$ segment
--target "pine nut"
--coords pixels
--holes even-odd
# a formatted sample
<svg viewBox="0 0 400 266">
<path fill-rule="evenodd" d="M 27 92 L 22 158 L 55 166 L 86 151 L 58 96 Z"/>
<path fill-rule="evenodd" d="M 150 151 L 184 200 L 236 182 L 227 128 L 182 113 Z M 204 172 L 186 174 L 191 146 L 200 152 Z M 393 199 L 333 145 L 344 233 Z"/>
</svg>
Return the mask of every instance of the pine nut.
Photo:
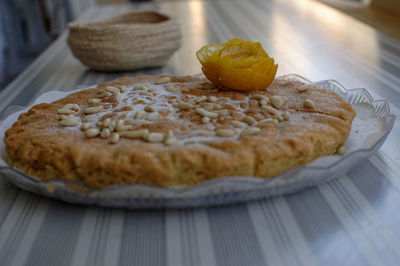
<svg viewBox="0 0 400 266">
<path fill-rule="evenodd" d="M 143 138 L 143 139 L 147 138 L 147 137 L 149 133 L 148 129 L 140 129 L 142 130 L 126 131 L 119 132 L 120 137 L 124 137 L 134 139 L 139 138 Z"/>
<path fill-rule="evenodd" d="M 146 112 L 144 111 L 140 111 L 136 113 L 135 112 L 134 118 L 137 119 L 141 119 L 145 117 L 146 116 Z"/>
<path fill-rule="evenodd" d="M 246 124 L 250 125 L 250 126 L 255 124 L 256 122 L 256 121 L 253 117 L 249 116 L 244 116 L 241 120 L 241 121 L 246 123 Z"/>
<path fill-rule="evenodd" d="M 101 135 L 102 138 L 108 138 L 109 137 L 111 133 L 109 129 L 106 128 L 102 130 L 100 135 Z"/>
<path fill-rule="evenodd" d="M 63 119 L 60 121 L 59 122 L 60 125 L 65 127 L 76 126 L 80 123 L 80 118 L 78 117 L 68 117 L 65 119 Z"/>
<path fill-rule="evenodd" d="M 189 103 L 183 102 L 182 100 L 178 99 L 177 100 L 177 107 L 180 109 L 189 109 L 193 108 L 193 105 Z"/>
<path fill-rule="evenodd" d="M 314 109 L 315 105 L 313 101 L 309 99 L 306 99 L 303 101 L 303 105 L 304 107 Z"/>
<path fill-rule="evenodd" d="M 201 115 L 206 117 L 215 118 L 213 117 L 218 117 L 218 114 L 216 113 L 211 112 L 206 110 L 203 108 L 196 108 L 196 112 Z"/>
<path fill-rule="evenodd" d="M 166 85 L 165 88 L 168 92 L 170 92 L 174 93 L 178 91 L 179 89 L 179 88 L 173 85 Z"/>
<path fill-rule="evenodd" d="M 217 97 L 213 96 L 209 96 L 208 99 L 208 101 L 213 103 L 217 101 Z"/>
<path fill-rule="evenodd" d="M 98 96 L 100 98 L 111 97 L 112 95 L 112 93 L 108 91 L 103 90 L 103 92 L 102 90 Z"/>
<path fill-rule="evenodd" d="M 86 107 L 88 108 L 84 109 L 84 113 L 87 114 L 92 114 L 102 112 L 104 110 L 103 107 L 104 106 L 96 106 L 94 107 Z"/>
<path fill-rule="evenodd" d="M 142 91 L 138 94 L 145 96 L 147 96 L 152 97 L 154 95 L 148 91 Z"/>
<path fill-rule="evenodd" d="M 276 108 L 278 109 L 287 102 L 288 99 L 285 97 L 275 95 L 270 98 L 270 100 L 271 104 Z"/>
<path fill-rule="evenodd" d="M 118 132 L 122 131 L 126 131 L 132 129 L 132 126 L 130 125 L 124 125 L 124 120 L 121 120 L 121 119 L 117 121 L 116 124 L 116 131 Z"/>
<path fill-rule="evenodd" d="M 118 85 L 118 87 L 121 93 L 125 92 L 127 88 L 126 86 L 122 85 Z"/>
<path fill-rule="evenodd" d="M 302 85 L 296 88 L 298 92 L 303 92 L 309 89 L 311 87 L 309 85 L 305 84 L 303 85 Z"/>
<path fill-rule="evenodd" d="M 149 133 L 147 137 L 147 141 L 153 143 L 162 142 L 164 139 L 164 135 L 163 133 L 153 132 L 151 133 Z"/>
<path fill-rule="evenodd" d="M 228 129 L 218 129 L 216 130 L 216 134 L 217 136 L 226 137 L 230 137 L 235 135 L 236 134 L 235 131 Z"/>
<path fill-rule="evenodd" d="M 247 127 L 247 124 L 245 123 L 234 120 L 232 120 L 231 123 L 234 127 L 239 128 L 243 128 Z"/>
<path fill-rule="evenodd" d="M 249 127 L 245 129 L 241 132 L 240 136 L 243 137 L 245 137 L 251 135 L 253 135 L 260 132 L 261 130 L 260 128 L 256 127 Z"/>
<path fill-rule="evenodd" d="M 120 89 L 112 86 L 108 86 L 104 89 L 106 89 L 106 91 L 108 91 L 112 93 L 112 95 L 116 96 L 120 96 Z"/>
<path fill-rule="evenodd" d="M 88 102 L 89 104 L 98 103 L 102 101 L 101 99 L 97 98 L 92 98 L 88 100 Z"/>
<path fill-rule="evenodd" d="M 260 120 L 258 123 L 258 125 L 263 125 L 273 123 L 271 124 L 278 125 L 279 122 L 277 122 L 279 121 L 273 118 L 268 118 L 266 119 Z"/>
<path fill-rule="evenodd" d="M 85 131 L 86 130 L 90 128 L 95 127 L 92 123 L 83 123 L 81 129 Z"/>
<path fill-rule="evenodd" d="M 281 114 L 284 119 L 285 120 L 289 120 L 290 118 L 290 113 L 287 111 L 286 111 Z"/>
<path fill-rule="evenodd" d="M 261 107 L 262 109 L 268 112 L 273 115 L 277 114 L 278 112 L 278 110 L 270 106 L 265 105 Z"/>
<path fill-rule="evenodd" d="M 110 142 L 110 143 L 114 144 L 118 142 L 120 137 L 119 133 L 112 133 L 109 140 Z"/>
<path fill-rule="evenodd" d="M 135 91 L 140 90 L 144 90 L 147 88 L 144 86 L 136 86 L 132 89 Z"/>
<path fill-rule="evenodd" d="M 199 103 L 207 100 L 207 96 L 204 96 L 204 95 L 200 97 L 195 100 L 196 103 Z"/>
<path fill-rule="evenodd" d="M 90 128 L 86 130 L 85 133 L 86 137 L 92 138 L 90 137 L 95 137 L 100 134 L 100 130 L 97 128 Z"/>
<path fill-rule="evenodd" d="M 106 118 L 103 122 L 103 126 L 108 128 L 111 124 L 111 119 L 110 118 Z"/>
<path fill-rule="evenodd" d="M 202 123 L 204 123 L 205 124 L 210 122 L 210 118 L 208 117 L 203 117 L 202 119 Z"/>
<path fill-rule="evenodd" d="M 70 114 L 74 114 L 75 112 L 75 111 L 71 109 L 67 109 L 63 107 L 63 108 L 58 109 L 57 112 L 59 114 L 63 114 L 65 115 Z"/>
</svg>

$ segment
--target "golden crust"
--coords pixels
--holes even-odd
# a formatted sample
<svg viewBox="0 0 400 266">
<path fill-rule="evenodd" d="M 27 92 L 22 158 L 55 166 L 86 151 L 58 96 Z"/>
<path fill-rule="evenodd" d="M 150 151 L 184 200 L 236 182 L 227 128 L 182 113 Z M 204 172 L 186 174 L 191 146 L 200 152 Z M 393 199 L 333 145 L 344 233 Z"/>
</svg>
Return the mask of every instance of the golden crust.
<svg viewBox="0 0 400 266">
<path fill-rule="evenodd" d="M 152 76 L 142 76 L 134 78 L 122 78 L 112 82 L 103 83 L 94 88 L 72 94 L 50 104 L 38 104 L 25 113 L 21 114 L 17 122 L 6 132 L 5 141 L 9 164 L 43 180 L 60 177 L 83 183 L 95 188 L 103 188 L 117 184 L 138 183 L 162 186 L 191 185 L 212 179 L 227 176 L 256 176 L 267 178 L 275 176 L 289 169 L 306 164 L 321 156 L 334 154 L 347 138 L 355 113 L 351 106 L 335 94 L 313 86 L 301 92 L 296 89 L 304 84 L 297 82 L 293 82 L 276 79 L 265 91 L 244 92 L 215 90 L 205 79 L 190 77 Z M 178 144 L 170 146 L 160 143 L 150 143 L 141 139 L 122 138 L 115 144 L 110 144 L 109 139 L 98 137 L 88 138 L 79 127 L 61 127 L 60 116 L 57 110 L 70 103 L 77 104 L 81 108 L 74 115 L 80 118 L 81 122 L 87 122 L 122 119 L 129 122 L 133 130 L 143 129 L 164 134 L 169 130 L 174 131 Z M 261 120 L 275 116 L 262 108 L 259 101 L 260 96 L 270 97 L 277 94 L 288 99 L 278 111 L 278 115 L 286 111 L 290 113 L 290 118 L 275 125 L 271 123 L 258 124 Z M 232 127 L 231 120 L 240 121 L 244 115 L 253 117 L 261 131 L 248 136 L 239 135 L 244 129 Z M 156 118 L 144 124 L 130 118 L 146 105 L 153 105 L 160 115 Z M 88 100 L 100 96 L 108 86 L 118 87 L 122 85 L 127 86 L 127 90 L 120 96 L 104 97 L 101 102 L 88 104 Z M 223 109 L 216 118 L 212 117 L 210 122 L 201 123 L 203 116 L 196 111 L 196 105 L 213 113 Z M 104 106 L 105 112 L 87 115 L 83 111 L 86 107 Z M 234 132 L 234 136 L 222 137 L 214 135 L 216 129 L 227 129 Z M 178 106 L 177 99 L 193 104 L 191 108 L 181 110 Z M 216 102 L 212 101 L 196 102 L 199 96 L 216 96 Z M 310 99 L 316 104 L 314 108 L 303 107 L 304 99 Z M 146 90 L 133 90 L 136 85 L 149 86 Z M 172 84 L 178 91 L 170 92 L 166 89 Z M 140 94 L 147 90 L 150 94 Z M 165 82 L 157 82 L 166 78 Z"/>
</svg>

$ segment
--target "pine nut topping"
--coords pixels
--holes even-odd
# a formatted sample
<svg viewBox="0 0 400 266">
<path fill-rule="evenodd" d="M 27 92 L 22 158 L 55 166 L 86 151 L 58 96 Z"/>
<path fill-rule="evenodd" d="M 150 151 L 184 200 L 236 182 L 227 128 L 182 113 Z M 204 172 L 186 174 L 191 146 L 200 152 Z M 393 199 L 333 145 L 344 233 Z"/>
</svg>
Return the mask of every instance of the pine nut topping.
<svg viewBox="0 0 400 266">
<path fill-rule="evenodd" d="M 259 101 L 261 102 L 259 102 L 261 106 L 265 106 L 269 104 L 268 103 L 271 101 L 263 99 L 261 100 Z"/>
<path fill-rule="evenodd" d="M 119 132 L 120 137 L 124 137 L 133 139 L 140 138 L 146 139 L 149 133 L 148 129 L 140 129 L 142 130 L 126 131 Z"/>
<path fill-rule="evenodd" d="M 115 121 L 111 121 L 109 126 L 108 127 L 111 132 L 113 132 L 116 126 L 116 122 Z"/>
<path fill-rule="evenodd" d="M 177 141 L 173 132 L 173 131 L 170 130 L 165 134 L 164 139 L 164 144 L 169 145 L 169 146 L 178 144 L 178 141 Z"/>
<path fill-rule="evenodd" d="M 81 121 L 79 117 L 69 116 L 66 117 L 66 118 L 59 121 L 59 124 L 62 126 L 66 127 L 77 126 L 80 122 Z"/>
<path fill-rule="evenodd" d="M 314 109 L 315 105 L 313 101 L 309 99 L 306 99 L 303 101 L 303 105 L 304 107 Z"/>
<path fill-rule="evenodd" d="M 215 118 L 213 117 L 218 117 L 218 114 L 216 113 L 211 112 L 206 110 L 203 108 L 196 108 L 196 112 L 201 115 L 206 117 Z"/>
<path fill-rule="evenodd" d="M 179 89 L 179 88 L 173 85 L 166 85 L 165 88 L 168 92 L 172 92 L 174 93 L 178 91 Z"/>
<path fill-rule="evenodd" d="M 260 128 L 256 127 L 249 127 L 245 129 L 241 132 L 240 136 L 244 137 L 246 136 L 253 135 L 260 132 L 261 130 Z"/>
<path fill-rule="evenodd" d="M 268 112 L 273 115 L 277 114 L 278 112 L 278 110 L 270 106 L 267 106 L 265 105 L 261 107 L 262 109 Z"/>
<path fill-rule="evenodd" d="M 112 133 L 109 139 L 110 143 L 114 144 L 118 142 L 120 137 L 119 133 Z"/>
<path fill-rule="evenodd" d="M 277 122 L 279 121 L 273 118 L 268 118 L 266 119 L 260 120 L 258 123 L 258 125 L 262 125 L 271 124 L 278 125 L 279 122 Z"/>
<path fill-rule="evenodd" d="M 147 137 L 147 141 L 152 143 L 156 143 L 161 142 L 164 140 L 164 135 L 163 133 L 153 132 L 151 133 L 149 133 Z"/>
<path fill-rule="evenodd" d="M 147 106 L 145 106 L 144 111 L 149 112 L 154 112 L 155 110 L 153 106 L 149 105 Z"/>
<path fill-rule="evenodd" d="M 193 105 L 189 103 L 183 102 L 182 100 L 178 99 L 177 100 L 177 107 L 180 109 L 189 109 L 193 108 Z"/>
<path fill-rule="evenodd" d="M 83 123 L 81 129 L 85 131 L 86 130 L 90 128 L 95 127 L 92 123 Z"/>
<path fill-rule="evenodd" d="M 231 123 L 234 127 L 239 128 L 243 128 L 247 127 L 247 124 L 245 123 L 234 120 L 232 120 Z"/>
<path fill-rule="evenodd" d="M 343 145 L 341 146 L 340 146 L 337 152 L 339 155 L 344 155 L 346 153 L 347 149 L 348 148 L 344 145 Z"/>
<path fill-rule="evenodd" d="M 274 107 L 278 109 L 287 102 L 288 99 L 285 97 L 275 95 L 270 98 L 271 103 Z"/>
<path fill-rule="evenodd" d="M 89 138 L 95 137 L 100 134 L 100 130 L 97 128 L 90 128 L 86 130 L 85 133 L 86 137 L 90 137 Z"/>
<path fill-rule="evenodd" d="M 105 90 L 112 93 L 112 95 L 116 96 L 120 96 L 120 89 L 116 87 L 110 86 L 108 86 L 104 89 L 107 89 Z"/>
<path fill-rule="evenodd" d="M 224 137 L 230 137 L 235 135 L 236 134 L 235 131 L 234 131 L 230 129 L 217 129 L 215 132 L 217 136 Z"/>
<path fill-rule="evenodd" d="M 240 120 L 243 122 L 251 126 L 252 124 L 253 126 L 256 122 L 256 121 L 253 117 L 249 116 L 245 116 Z"/>
<path fill-rule="evenodd" d="M 287 111 L 286 111 L 281 114 L 284 120 L 289 120 L 290 118 L 290 113 Z"/>
<path fill-rule="evenodd" d="M 70 109 L 75 111 L 79 111 L 79 109 L 80 109 L 78 104 L 67 104 L 62 108 Z"/>
<path fill-rule="evenodd" d="M 103 90 L 103 92 L 102 90 L 98 96 L 100 98 L 111 97 L 112 95 L 112 93 L 108 91 Z"/>
<path fill-rule="evenodd" d="M 136 86 L 132 89 L 135 91 L 140 90 L 144 90 L 148 87 L 144 86 Z"/>
<path fill-rule="evenodd" d="M 164 141 L 165 146 L 166 145 L 171 146 L 179 144 L 179 141 L 176 140 L 176 138 L 171 138 L 169 139 Z"/>
<path fill-rule="evenodd" d="M 151 92 L 147 91 L 142 91 L 138 94 L 145 96 L 153 97 L 153 94 Z"/>
<path fill-rule="evenodd" d="M 92 114 L 102 112 L 104 110 L 103 107 L 104 106 L 97 106 L 93 107 L 88 107 L 85 109 L 84 110 L 84 114 Z"/>
<path fill-rule="evenodd" d="M 146 112 L 144 111 L 140 111 L 136 113 L 135 112 L 134 118 L 137 119 L 141 119 L 145 117 L 146 116 Z"/>
<path fill-rule="evenodd" d="M 296 88 L 298 92 L 303 92 L 309 89 L 311 87 L 309 85 L 305 84 L 304 85 L 300 85 L 302 86 Z"/>
<path fill-rule="evenodd" d="M 217 97 L 213 96 L 209 96 L 208 99 L 209 102 L 216 102 L 217 101 Z"/>
<path fill-rule="evenodd" d="M 65 115 L 70 114 L 74 114 L 74 113 L 79 111 L 79 105 L 75 104 L 67 104 L 65 105 L 61 108 L 57 110 L 58 115 L 59 114 L 63 114 Z"/>
<path fill-rule="evenodd" d="M 160 78 L 155 81 L 154 80 L 154 84 L 159 85 L 159 84 L 163 84 L 167 83 L 171 81 L 170 78 L 171 77 L 162 77 Z"/>
<path fill-rule="evenodd" d="M 99 121 L 97 123 L 96 121 L 96 126 L 100 128 L 103 127 L 103 122 Z"/>
<path fill-rule="evenodd" d="M 132 126 L 130 125 L 126 125 L 124 124 L 124 120 L 121 120 L 121 119 L 117 121 L 116 124 L 116 131 L 120 132 L 121 131 L 126 131 L 132 129 Z"/>
<path fill-rule="evenodd" d="M 199 103 L 207 100 L 207 96 L 204 96 L 204 95 L 200 97 L 195 100 L 196 103 Z"/>
<path fill-rule="evenodd" d="M 103 122 L 103 126 L 108 128 L 111 124 L 111 119 L 110 118 L 106 118 Z"/>
<path fill-rule="evenodd" d="M 104 138 L 108 138 L 109 137 L 111 133 L 109 129 L 106 128 L 102 130 L 101 133 L 101 137 Z"/>
<path fill-rule="evenodd" d="M 219 110 L 214 110 L 214 112 L 220 115 L 225 115 L 229 113 L 230 112 L 226 109 L 223 109 Z"/>
<path fill-rule="evenodd" d="M 153 112 L 149 114 L 146 118 L 147 120 L 151 121 L 155 119 L 159 116 L 159 113 L 157 112 Z"/>
<path fill-rule="evenodd" d="M 102 101 L 101 99 L 97 98 L 92 98 L 88 100 L 88 102 L 89 104 L 98 103 Z"/>
<path fill-rule="evenodd" d="M 282 115 L 274 115 L 276 116 L 272 117 L 280 122 L 284 121 L 284 119 Z"/>
<path fill-rule="evenodd" d="M 202 123 L 204 123 L 205 124 L 210 122 L 210 118 L 208 117 L 203 117 L 202 119 Z"/>
<path fill-rule="evenodd" d="M 116 87 L 118 87 L 121 93 L 125 92 L 127 88 L 127 87 L 123 85 L 119 85 Z"/>
</svg>

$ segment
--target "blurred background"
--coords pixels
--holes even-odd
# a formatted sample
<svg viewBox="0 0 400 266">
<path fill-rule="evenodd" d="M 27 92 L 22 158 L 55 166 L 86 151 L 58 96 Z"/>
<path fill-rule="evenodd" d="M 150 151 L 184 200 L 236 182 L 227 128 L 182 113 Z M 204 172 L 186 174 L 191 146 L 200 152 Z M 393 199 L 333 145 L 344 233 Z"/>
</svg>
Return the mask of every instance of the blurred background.
<svg viewBox="0 0 400 266">
<path fill-rule="evenodd" d="M 35 0 L 0 0 L 0 91 L 20 73 L 45 49 L 65 30 L 68 22 L 72 21 L 78 17 L 90 7 L 96 5 L 117 4 L 123 2 L 130 2 L 147 1 L 144 0 Z M 322 0 L 320 1 L 335 8 L 353 17 L 366 23 L 395 38 L 400 40 L 400 0 Z M 160 1 L 219 1 L 217 0 L 155 0 L 155 2 Z M 309 1 L 307 0 L 290 0 L 293 1 Z"/>
</svg>

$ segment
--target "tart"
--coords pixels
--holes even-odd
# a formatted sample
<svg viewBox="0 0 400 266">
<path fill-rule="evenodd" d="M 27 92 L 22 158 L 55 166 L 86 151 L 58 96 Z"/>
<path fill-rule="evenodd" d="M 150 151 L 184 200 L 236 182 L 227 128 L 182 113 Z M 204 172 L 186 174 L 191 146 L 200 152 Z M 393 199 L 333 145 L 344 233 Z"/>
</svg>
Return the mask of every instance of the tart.
<svg viewBox="0 0 400 266">
<path fill-rule="evenodd" d="M 100 84 L 96 87 L 77 92 L 55 102 L 38 104 L 20 116 L 4 137 L 9 164 L 22 170 L 29 175 L 45 180 L 63 178 L 99 189 L 120 184 L 149 184 L 164 187 L 182 185 L 192 185 L 209 180 L 229 176 L 252 176 L 271 178 L 285 171 L 308 163 L 319 157 L 335 154 L 347 139 L 355 113 L 350 104 L 343 101 L 338 95 L 317 87 L 299 82 L 275 79 L 267 89 L 255 91 L 218 90 L 207 79 L 189 76 L 179 77 L 165 75 L 157 76 L 144 76 L 125 78 Z"/>
</svg>

